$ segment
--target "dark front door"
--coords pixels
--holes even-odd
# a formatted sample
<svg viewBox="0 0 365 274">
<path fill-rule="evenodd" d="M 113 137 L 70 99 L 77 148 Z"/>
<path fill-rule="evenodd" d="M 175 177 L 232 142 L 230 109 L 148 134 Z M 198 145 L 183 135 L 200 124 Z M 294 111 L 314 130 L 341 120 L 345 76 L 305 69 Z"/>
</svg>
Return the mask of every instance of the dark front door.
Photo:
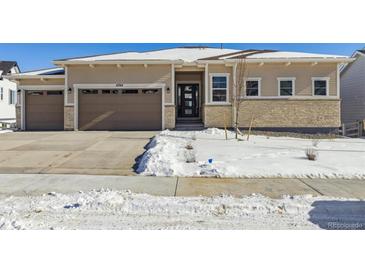
<svg viewBox="0 0 365 274">
<path fill-rule="evenodd" d="M 197 84 L 179 84 L 177 85 L 178 95 L 178 117 L 199 117 L 199 91 L 199 85 Z"/>
</svg>

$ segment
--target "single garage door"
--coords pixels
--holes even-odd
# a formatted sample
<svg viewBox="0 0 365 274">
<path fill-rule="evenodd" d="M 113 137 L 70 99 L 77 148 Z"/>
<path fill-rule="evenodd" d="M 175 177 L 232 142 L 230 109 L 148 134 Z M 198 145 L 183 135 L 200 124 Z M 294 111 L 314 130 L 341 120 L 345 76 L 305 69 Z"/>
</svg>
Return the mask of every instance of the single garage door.
<svg viewBox="0 0 365 274">
<path fill-rule="evenodd" d="M 63 91 L 26 91 L 26 109 L 25 107 L 26 114 L 26 130 L 64 130 L 64 100 Z"/>
<path fill-rule="evenodd" d="M 116 89 L 112 90 L 104 89 L 102 90 L 90 89 L 79 90 L 79 130 L 160 130 L 162 127 L 162 93 L 161 89 Z"/>
</svg>

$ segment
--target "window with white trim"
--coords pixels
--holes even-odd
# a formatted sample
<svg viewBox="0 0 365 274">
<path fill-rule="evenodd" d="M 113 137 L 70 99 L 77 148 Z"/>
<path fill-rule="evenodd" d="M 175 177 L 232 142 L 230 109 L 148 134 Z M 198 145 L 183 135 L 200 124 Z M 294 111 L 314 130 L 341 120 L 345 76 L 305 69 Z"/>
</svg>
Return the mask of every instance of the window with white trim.
<svg viewBox="0 0 365 274">
<path fill-rule="evenodd" d="M 295 78 L 278 78 L 278 95 L 281 96 L 293 96 L 295 93 Z"/>
<path fill-rule="evenodd" d="M 228 74 L 212 74 L 211 77 L 211 101 L 214 103 L 224 103 L 228 102 L 228 82 L 229 82 L 228 78 Z"/>
<path fill-rule="evenodd" d="M 245 82 L 245 94 L 247 97 L 256 96 L 260 96 L 260 79 L 252 78 L 248 78 Z"/>
<path fill-rule="evenodd" d="M 1 87 L 0 90 L 0 99 L 2 102 L 3 98 L 3 87 Z"/>
<path fill-rule="evenodd" d="M 328 78 L 321 78 L 317 77 L 319 78 L 312 78 L 313 84 L 313 95 L 316 96 L 327 96 L 328 94 Z"/>
<path fill-rule="evenodd" d="M 13 105 L 14 104 L 16 103 L 16 91 L 12 90 L 9 90 L 9 104 Z"/>
</svg>

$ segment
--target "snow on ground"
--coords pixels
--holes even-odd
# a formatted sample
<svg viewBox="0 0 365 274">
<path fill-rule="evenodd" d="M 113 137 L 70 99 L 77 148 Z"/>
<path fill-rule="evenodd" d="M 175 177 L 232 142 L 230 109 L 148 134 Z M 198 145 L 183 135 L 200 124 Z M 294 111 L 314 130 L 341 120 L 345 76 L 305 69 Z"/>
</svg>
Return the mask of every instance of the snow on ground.
<svg viewBox="0 0 365 274">
<path fill-rule="evenodd" d="M 5 133 L 9 133 L 14 131 L 12 130 L 4 129 L 0 129 L 0 134 Z"/>
<path fill-rule="evenodd" d="M 166 176 L 206 176 L 229 177 L 293 177 L 302 178 L 306 177 L 315 178 L 365 178 L 365 139 L 346 139 L 342 138 L 318 140 L 318 143 L 310 139 L 306 139 L 286 137 L 271 137 L 254 135 L 246 142 L 246 137 L 241 141 L 235 140 L 233 132 L 228 132 L 228 141 L 223 130 L 213 128 L 201 131 L 172 131 L 166 130 L 157 135 L 149 145 L 148 149 L 141 159 L 137 171 L 143 175 Z M 306 148 L 314 148 L 319 156 L 317 161 L 309 161 L 305 155 Z M 190 145 L 194 149 L 186 149 Z M 211 158 L 213 163 L 208 163 Z"/>
<path fill-rule="evenodd" d="M 212 197 L 161 197 L 144 194 L 134 194 L 129 191 L 94 190 L 94 191 L 69 194 L 50 193 L 42 196 L 32 196 L 4 197 L 0 199 L 0 229 L 316 229 L 320 228 L 329 229 L 365 229 L 365 201 L 323 197 L 301 196 L 287 196 L 280 199 L 272 199 L 259 195 L 254 195 L 242 197 L 222 196 Z"/>
</svg>

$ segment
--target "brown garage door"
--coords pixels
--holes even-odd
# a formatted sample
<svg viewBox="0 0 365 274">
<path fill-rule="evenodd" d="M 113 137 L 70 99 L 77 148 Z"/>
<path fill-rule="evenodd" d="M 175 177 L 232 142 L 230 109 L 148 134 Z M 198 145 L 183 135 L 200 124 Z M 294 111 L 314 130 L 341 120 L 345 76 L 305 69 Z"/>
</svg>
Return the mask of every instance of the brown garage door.
<svg viewBox="0 0 365 274">
<path fill-rule="evenodd" d="M 162 109 L 162 93 L 160 89 L 148 89 L 110 90 L 80 90 L 79 95 L 79 130 L 157 130 L 161 129 Z"/>
<path fill-rule="evenodd" d="M 25 110 L 26 112 L 26 130 L 64 130 L 64 102 L 63 91 L 27 91 L 26 94 L 26 106 Z"/>
</svg>

